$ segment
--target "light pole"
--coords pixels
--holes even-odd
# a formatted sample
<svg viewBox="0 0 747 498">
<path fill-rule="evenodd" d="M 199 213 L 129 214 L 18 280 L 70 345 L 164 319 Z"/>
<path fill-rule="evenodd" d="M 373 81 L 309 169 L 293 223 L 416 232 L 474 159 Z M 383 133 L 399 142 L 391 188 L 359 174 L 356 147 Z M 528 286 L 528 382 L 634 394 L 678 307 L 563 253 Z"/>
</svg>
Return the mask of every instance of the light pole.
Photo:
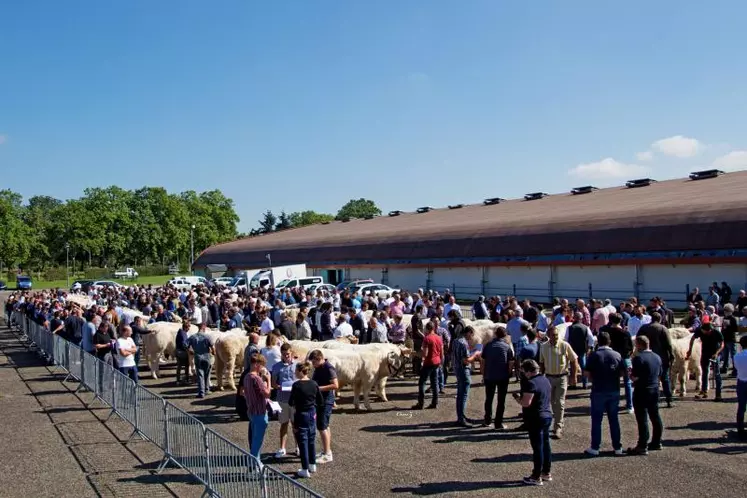
<svg viewBox="0 0 747 498">
<path fill-rule="evenodd" d="M 67 287 L 70 288 L 70 284 L 69 263 L 69 250 L 70 246 L 68 242 L 65 243 L 66 253 L 66 271 Z"/>
<path fill-rule="evenodd" d="M 191 225 L 191 245 L 190 270 L 191 274 L 194 274 L 193 266 L 194 262 L 194 231 L 196 227 L 195 224 Z"/>
</svg>

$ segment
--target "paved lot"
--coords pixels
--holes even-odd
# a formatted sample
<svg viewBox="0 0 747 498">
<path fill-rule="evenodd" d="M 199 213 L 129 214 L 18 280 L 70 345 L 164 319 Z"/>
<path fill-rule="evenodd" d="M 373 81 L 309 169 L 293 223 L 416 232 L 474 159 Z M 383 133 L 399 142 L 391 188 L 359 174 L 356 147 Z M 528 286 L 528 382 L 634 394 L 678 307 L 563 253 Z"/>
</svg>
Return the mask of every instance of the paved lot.
<svg viewBox="0 0 747 498">
<path fill-rule="evenodd" d="M 328 497 L 414 495 L 486 497 L 498 494 L 514 496 L 617 496 L 621 491 L 630 496 L 701 496 L 704 492 L 719 497 L 743 496 L 747 478 L 744 469 L 747 462 L 747 444 L 734 441 L 726 433 L 732 430 L 735 408 L 734 381 L 726 381 L 725 403 L 696 401 L 689 395 L 672 409 L 664 409 L 666 450 L 644 457 L 612 457 L 606 426 L 602 448 L 608 453 L 595 459 L 585 458 L 582 453 L 589 444 L 588 392 L 573 391 L 569 394 L 567 427 L 564 439 L 553 443 L 555 481 L 540 488 L 523 487 L 518 481 L 530 471 L 530 450 L 526 436 L 510 433 L 498 433 L 486 428 L 459 429 L 448 426 L 455 413 L 454 387 L 448 388 L 446 397 L 437 411 L 410 412 L 416 385 L 412 379 L 390 382 L 388 403 L 374 403 L 374 412 L 354 413 L 350 410 L 351 392 L 344 391 L 340 407 L 332 417 L 334 463 L 320 466 L 320 472 L 307 483 Z M 143 381 L 150 387 L 241 444 L 246 445 L 246 423 L 239 422 L 233 412 L 233 393 L 214 393 L 203 399 L 194 399 L 194 389 L 173 386 L 173 368 L 166 367 L 164 379 Z M 482 415 L 483 392 L 479 375 L 474 378 L 478 385 L 470 394 L 469 414 L 476 418 Z M 636 443 L 636 427 L 633 415 L 623 414 L 622 418 L 623 442 L 626 447 Z M 271 461 L 278 444 L 278 425 L 273 423 L 268 433 L 263 450 Z M 279 468 L 292 473 L 299 467 L 299 459 L 292 457 L 278 463 Z M 507 414 L 514 416 L 519 412 L 512 400 Z M 508 421 L 510 427 L 518 424 L 515 418 Z"/>
<path fill-rule="evenodd" d="M 747 483 L 747 444 L 730 439 L 736 405 L 733 379 L 725 381 L 725 403 L 695 401 L 690 394 L 674 408 L 662 410 L 665 423 L 664 450 L 645 457 L 612 457 L 605 426 L 602 457 L 586 459 L 581 452 L 589 445 L 588 393 L 578 391 L 569 393 L 565 438 L 553 443 L 555 481 L 540 488 L 522 486 L 519 481 L 531 468 L 527 436 L 511 433 L 498 433 L 486 428 L 460 429 L 449 427 L 455 412 L 452 385 L 437 411 L 410 412 L 416 386 L 412 379 L 389 382 L 389 403 L 374 402 L 372 412 L 352 413 L 350 391 L 343 391 L 340 407 L 332 416 L 334 462 L 323 466 L 307 484 L 328 497 L 437 495 L 466 497 L 521 496 L 583 496 L 692 497 L 708 494 L 721 497 L 742 497 Z M 117 440 L 126 438 L 130 431 L 114 419 L 104 426 L 105 410 L 86 411 L 78 398 L 36 362 L 1 335 L 3 351 L 16 363 L 21 379 L 7 381 L 5 359 L 0 370 L 4 398 L 0 398 L 0 414 L 5 422 L 1 428 L 5 444 L 0 456 L 10 466 L 0 481 L 1 490 L 29 475 L 15 496 L 57 496 L 82 495 L 125 496 L 145 494 L 191 496 L 202 492 L 183 473 L 171 472 L 165 478 L 150 475 L 161 456 L 150 443 L 138 442 L 124 446 Z M 233 409 L 233 392 L 216 392 L 203 399 L 195 399 L 193 387 L 175 387 L 173 364 L 162 368 L 163 379 L 152 380 L 143 372 L 143 383 L 218 431 L 246 447 L 246 423 L 238 421 Z M 45 413 L 33 414 L 32 407 L 9 403 L 8 394 L 23 397 L 23 379 L 35 393 Z M 483 391 L 477 374 L 467 413 L 476 419 L 482 415 Z M 634 416 L 622 414 L 623 445 L 634 445 L 636 435 Z M 278 424 L 272 423 L 263 450 L 270 462 L 278 442 Z M 291 473 L 301 466 L 296 456 L 276 463 L 279 468 Z M 16 446 L 26 447 L 27 460 L 20 460 Z M 519 409 L 509 400 L 508 416 L 515 416 Z M 7 427 L 29 427 L 26 435 Z M 519 423 L 513 417 L 506 421 L 511 428 Z"/>
</svg>

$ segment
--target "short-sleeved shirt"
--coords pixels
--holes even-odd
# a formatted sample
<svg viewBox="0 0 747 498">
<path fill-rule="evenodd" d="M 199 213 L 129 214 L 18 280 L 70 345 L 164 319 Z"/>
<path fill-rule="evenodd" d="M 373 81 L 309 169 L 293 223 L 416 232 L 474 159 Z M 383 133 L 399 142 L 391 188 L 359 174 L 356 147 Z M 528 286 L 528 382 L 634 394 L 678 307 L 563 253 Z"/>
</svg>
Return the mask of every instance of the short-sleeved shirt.
<svg viewBox="0 0 747 498">
<path fill-rule="evenodd" d="M 557 343 L 554 347 L 549 341 L 540 346 L 540 362 L 544 364 L 546 375 L 561 375 L 569 373 L 570 365 L 577 361 L 577 356 L 569 344 L 559 338 Z"/>
<path fill-rule="evenodd" d="M 132 367 L 136 366 L 135 359 L 134 355 L 122 356 L 124 355 L 119 354 L 121 349 L 130 349 L 136 346 L 134 342 L 130 336 L 126 338 L 121 338 L 117 339 L 117 352 L 119 356 L 119 363 L 120 367 Z"/>
<path fill-rule="evenodd" d="M 297 363 L 292 361 L 291 363 L 287 364 L 281 361 L 274 365 L 271 371 L 271 377 L 274 383 L 281 386 L 277 393 L 277 397 L 276 401 L 279 403 L 288 403 L 290 396 L 290 391 L 283 391 L 282 389 L 282 385 L 287 382 L 293 382 L 296 380 L 295 375 L 295 371 Z"/>
<path fill-rule="evenodd" d="M 658 391 L 659 387 L 659 380 L 662 370 L 662 362 L 659 356 L 651 351 L 647 350 L 641 352 L 632 359 L 632 376 L 636 378 L 634 385 L 634 389 L 643 389 L 651 391 Z"/>
<path fill-rule="evenodd" d="M 534 395 L 531 403 L 528 407 L 523 408 L 524 420 L 528 425 L 537 424 L 542 419 L 552 418 L 553 416 L 550 403 L 551 399 L 551 385 L 548 379 L 543 375 L 537 375 L 529 379 L 524 379 L 522 386 L 522 393 L 531 393 Z"/>
<path fill-rule="evenodd" d="M 540 344 L 536 341 L 523 346 L 518 356 L 522 361 L 527 359 L 531 359 L 537 361 L 539 360 L 539 350 Z"/>
<path fill-rule="evenodd" d="M 337 373 L 335 368 L 327 360 L 319 367 L 314 369 L 312 380 L 314 380 L 320 388 L 332 384 L 332 381 L 337 378 Z M 322 396 L 326 405 L 334 405 L 335 393 L 334 389 L 329 391 L 322 392 Z"/>
<path fill-rule="evenodd" d="M 723 335 L 718 330 L 713 330 L 708 334 L 703 333 L 700 328 L 694 333 L 694 337 L 701 340 L 702 346 L 702 352 L 701 357 L 703 361 L 707 360 L 716 354 L 723 341 Z"/>
<path fill-rule="evenodd" d="M 466 340 L 463 336 L 453 342 L 452 347 L 452 367 L 456 370 L 463 371 L 467 370 L 471 370 L 469 365 L 465 366 L 463 360 L 469 357 L 469 348 Z"/>
<path fill-rule="evenodd" d="M 191 347 L 193 350 L 195 355 L 200 356 L 204 356 L 210 354 L 210 343 L 208 337 L 203 333 L 194 334 L 187 339 L 187 348 Z"/>
<path fill-rule="evenodd" d="M 620 354 L 607 346 L 602 346 L 588 356 L 586 366 L 586 370 L 592 374 L 592 393 L 615 393 L 619 392 L 620 378 L 625 367 L 623 360 Z"/>
<path fill-rule="evenodd" d="M 509 362 L 514 359 L 514 354 L 510 346 L 504 340 L 498 339 L 493 339 L 484 346 L 482 352 L 482 358 L 484 362 L 485 368 L 484 376 L 485 380 L 494 381 L 505 380 L 510 377 L 509 367 Z"/>
<path fill-rule="evenodd" d="M 443 355 L 443 342 L 440 336 L 434 333 L 428 333 L 422 341 L 422 346 L 421 350 L 428 349 L 428 356 L 423 357 L 423 366 L 439 366 L 441 363 L 441 358 Z"/>
</svg>

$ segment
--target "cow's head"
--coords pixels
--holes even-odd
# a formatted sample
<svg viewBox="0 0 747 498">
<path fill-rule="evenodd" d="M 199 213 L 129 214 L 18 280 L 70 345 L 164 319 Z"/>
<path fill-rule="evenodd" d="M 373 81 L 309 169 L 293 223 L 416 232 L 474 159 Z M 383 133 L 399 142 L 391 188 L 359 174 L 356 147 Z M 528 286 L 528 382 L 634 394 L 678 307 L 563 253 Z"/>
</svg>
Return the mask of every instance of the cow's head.
<svg viewBox="0 0 747 498">
<path fill-rule="evenodd" d="M 392 351 L 390 351 L 387 356 L 389 373 L 390 376 L 395 377 L 401 375 L 404 370 L 406 366 L 406 355 Z"/>
</svg>

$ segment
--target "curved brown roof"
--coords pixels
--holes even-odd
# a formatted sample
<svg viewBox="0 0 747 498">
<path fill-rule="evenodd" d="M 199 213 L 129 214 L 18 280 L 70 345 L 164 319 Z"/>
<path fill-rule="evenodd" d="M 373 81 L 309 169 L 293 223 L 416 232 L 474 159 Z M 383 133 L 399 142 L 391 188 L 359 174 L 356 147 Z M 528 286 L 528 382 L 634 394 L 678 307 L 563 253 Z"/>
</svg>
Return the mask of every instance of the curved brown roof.
<svg viewBox="0 0 747 498">
<path fill-rule="evenodd" d="M 457 209 L 441 208 L 422 213 L 410 213 L 304 227 L 239 240 L 210 247 L 197 258 L 195 266 L 220 263 L 235 267 L 260 267 L 266 265 L 266 254 L 271 253 L 273 264 L 345 265 L 386 263 L 414 264 L 432 261 L 459 263 L 513 257 L 588 254 L 747 249 L 747 170 L 700 180 L 680 179 L 664 181 L 637 188 L 617 187 L 601 189 L 580 195 L 558 194 L 534 200 L 514 199 L 491 205 L 470 205 Z"/>
</svg>

